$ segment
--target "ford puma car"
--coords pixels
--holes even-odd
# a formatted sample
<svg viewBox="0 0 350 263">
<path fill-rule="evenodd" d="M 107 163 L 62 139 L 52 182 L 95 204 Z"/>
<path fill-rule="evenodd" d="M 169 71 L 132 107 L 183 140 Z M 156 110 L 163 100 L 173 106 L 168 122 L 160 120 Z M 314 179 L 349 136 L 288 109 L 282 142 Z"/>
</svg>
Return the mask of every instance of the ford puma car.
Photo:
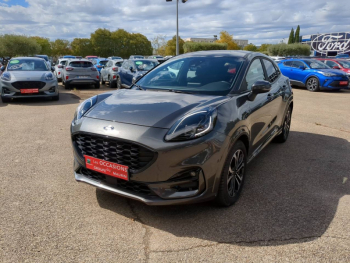
<svg viewBox="0 0 350 263">
<path fill-rule="evenodd" d="M 12 58 L 8 63 L 7 67 L 2 67 L 1 70 L 3 73 L 0 78 L 0 84 L 1 98 L 3 102 L 8 102 L 13 98 L 38 97 L 50 97 L 54 100 L 59 100 L 59 95 L 57 79 L 53 73 L 52 73 L 44 59 L 33 57 L 19 57 L 17 58 Z"/>
<path fill-rule="evenodd" d="M 269 57 L 258 53 L 239 51 L 204 51 L 181 55 L 167 61 L 150 71 L 135 83 L 132 88 L 102 94 L 89 98 L 78 107 L 71 125 L 71 135 L 74 152 L 74 168 L 76 180 L 119 195 L 141 201 L 149 205 L 187 204 L 215 199 L 221 206 L 229 206 L 236 202 L 242 190 L 247 172 L 247 165 L 273 138 L 278 142 L 285 142 L 288 137 L 293 107 L 293 97 L 288 78 L 283 76 L 276 65 Z"/>
</svg>

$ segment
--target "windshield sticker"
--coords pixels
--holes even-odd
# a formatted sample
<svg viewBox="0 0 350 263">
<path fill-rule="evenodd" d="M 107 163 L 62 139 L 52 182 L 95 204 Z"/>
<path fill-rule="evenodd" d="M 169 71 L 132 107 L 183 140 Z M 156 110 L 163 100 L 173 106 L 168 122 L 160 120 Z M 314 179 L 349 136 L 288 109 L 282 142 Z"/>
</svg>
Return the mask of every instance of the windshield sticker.
<svg viewBox="0 0 350 263">
<path fill-rule="evenodd" d="M 15 64 L 19 63 L 19 60 L 12 60 L 11 59 L 10 64 Z"/>
<path fill-rule="evenodd" d="M 9 69 L 15 70 L 16 69 L 22 68 L 22 64 L 15 64 L 17 65 L 13 65 L 8 68 Z"/>
<path fill-rule="evenodd" d="M 140 61 L 136 61 L 135 64 L 137 65 L 141 65 L 144 64 Z"/>
</svg>

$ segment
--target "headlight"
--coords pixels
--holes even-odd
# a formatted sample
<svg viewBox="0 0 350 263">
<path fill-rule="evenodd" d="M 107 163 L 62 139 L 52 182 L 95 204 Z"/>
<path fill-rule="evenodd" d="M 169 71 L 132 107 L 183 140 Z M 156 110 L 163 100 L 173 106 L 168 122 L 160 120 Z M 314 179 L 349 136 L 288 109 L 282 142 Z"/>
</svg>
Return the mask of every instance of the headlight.
<svg viewBox="0 0 350 263">
<path fill-rule="evenodd" d="M 53 80 L 54 77 L 52 73 L 46 73 L 45 78 L 47 80 Z"/>
<path fill-rule="evenodd" d="M 11 74 L 7 72 L 5 72 L 1 75 L 1 79 L 6 81 L 10 81 L 11 79 Z"/>
<path fill-rule="evenodd" d="M 332 77 L 337 76 L 337 74 L 331 73 L 326 73 L 322 72 L 321 74 L 325 75 L 323 76 Z"/>
<path fill-rule="evenodd" d="M 165 137 L 165 141 L 181 141 L 193 139 L 203 136 L 213 130 L 216 122 L 217 116 L 217 110 L 211 108 L 209 109 L 200 111 L 188 114 L 183 117 L 176 122 L 170 129 Z"/>
<path fill-rule="evenodd" d="M 93 106 L 96 104 L 97 100 L 97 96 L 94 96 L 84 101 L 80 104 L 76 110 L 74 118 L 74 122 L 75 122 L 83 117 L 86 112 Z"/>
</svg>

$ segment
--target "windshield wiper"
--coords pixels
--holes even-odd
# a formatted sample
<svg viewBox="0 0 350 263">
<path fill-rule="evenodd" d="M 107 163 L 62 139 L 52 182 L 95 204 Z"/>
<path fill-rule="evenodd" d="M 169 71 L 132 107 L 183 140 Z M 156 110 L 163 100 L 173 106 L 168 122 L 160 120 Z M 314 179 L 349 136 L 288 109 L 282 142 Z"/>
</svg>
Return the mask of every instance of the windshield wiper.
<svg viewBox="0 0 350 263">
<path fill-rule="evenodd" d="M 189 94 L 193 94 L 194 93 L 190 92 L 178 90 L 169 89 L 168 91 L 170 92 L 179 93 Z"/>
<path fill-rule="evenodd" d="M 133 85 L 135 86 L 140 90 L 146 90 L 140 86 L 136 84 Z"/>
</svg>

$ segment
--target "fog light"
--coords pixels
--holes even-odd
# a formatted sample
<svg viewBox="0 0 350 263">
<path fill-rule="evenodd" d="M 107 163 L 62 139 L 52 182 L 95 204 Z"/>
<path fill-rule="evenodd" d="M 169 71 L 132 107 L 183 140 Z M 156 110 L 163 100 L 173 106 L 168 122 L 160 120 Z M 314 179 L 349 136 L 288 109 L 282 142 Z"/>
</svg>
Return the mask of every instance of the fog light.
<svg viewBox="0 0 350 263">
<path fill-rule="evenodd" d="M 55 87 L 54 86 L 50 88 L 49 91 L 50 92 L 55 92 Z"/>
<path fill-rule="evenodd" d="M 3 93 L 6 94 L 10 94 L 11 93 L 9 89 L 5 88 L 3 88 Z"/>
</svg>

